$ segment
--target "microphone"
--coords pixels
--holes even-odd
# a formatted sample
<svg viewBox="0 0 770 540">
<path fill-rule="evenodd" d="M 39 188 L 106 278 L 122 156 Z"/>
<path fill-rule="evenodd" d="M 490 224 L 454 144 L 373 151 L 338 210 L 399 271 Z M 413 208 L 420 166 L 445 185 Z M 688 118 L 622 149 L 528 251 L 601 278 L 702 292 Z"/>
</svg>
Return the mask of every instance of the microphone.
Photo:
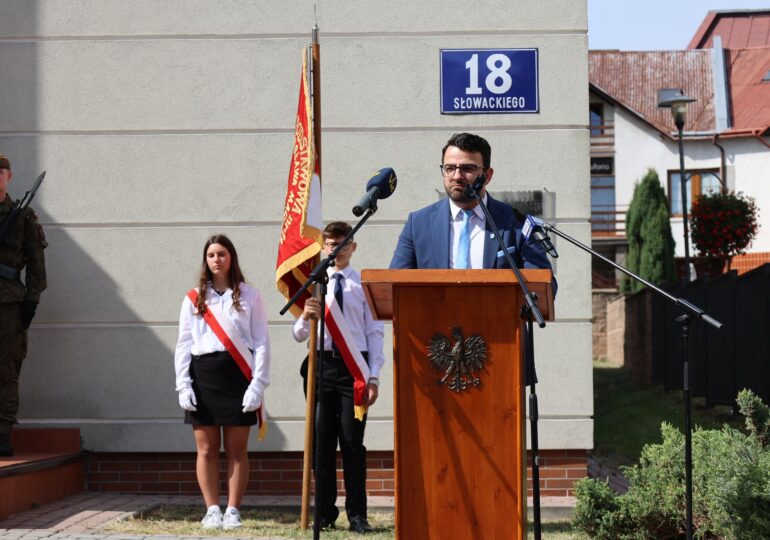
<svg viewBox="0 0 770 540">
<path fill-rule="evenodd" d="M 376 174 L 370 178 L 367 184 L 367 192 L 360 200 L 357 205 L 353 207 L 352 211 L 355 216 L 361 216 L 366 210 L 371 209 L 376 212 L 377 206 L 377 200 L 389 197 L 395 190 L 397 182 L 397 178 L 395 172 L 391 167 L 379 169 Z"/>
<path fill-rule="evenodd" d="M 471 184 L 467 184 L 464 189 L 464 197 L 471 199 L 475 199 L 477 195 L 485 184 L 486 182 L 486 178 L 484 174 L 479 174 Z"/>
<path fill-rule="evenodd" d="M 543 248 L 546 252 L 554 258 L 558 258 L 558 254 L 549 237 L 542 226 L 546 223 L 544 221 L 536 217 L 527 214 L 522 230 L 522 233 L 526 241 L 529 241 L 530 237 L 533 237 Z"/>
</svg>

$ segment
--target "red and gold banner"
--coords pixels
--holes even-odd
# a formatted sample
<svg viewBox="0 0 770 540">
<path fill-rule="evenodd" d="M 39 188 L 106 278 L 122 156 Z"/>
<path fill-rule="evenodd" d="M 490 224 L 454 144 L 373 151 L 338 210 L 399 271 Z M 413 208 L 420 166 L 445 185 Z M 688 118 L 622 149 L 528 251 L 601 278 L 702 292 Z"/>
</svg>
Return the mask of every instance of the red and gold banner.
<svg viewBox="0 0 770 540">
<path fill-rule="evenodd" d="M 303 54 L 302 71 L 293 150 L 289 174 L 278 252 L 276 275 L 276 287 L 288 300 L 300 289 L 317 262 L 317 258 L 322 246 L 321 185 L 313 124 L 307 65 L 307 50 Z M 290 308 L 292 312 L 298 318 L 304 307 L 305 299 L 309 297 L 309 293 Z"/>
</svg>

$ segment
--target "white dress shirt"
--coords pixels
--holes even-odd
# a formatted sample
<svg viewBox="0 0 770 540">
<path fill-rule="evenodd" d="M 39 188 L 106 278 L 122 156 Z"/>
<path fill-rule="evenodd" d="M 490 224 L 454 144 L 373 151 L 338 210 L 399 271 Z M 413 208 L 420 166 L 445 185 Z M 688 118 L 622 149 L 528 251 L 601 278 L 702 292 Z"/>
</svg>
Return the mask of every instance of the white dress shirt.
<svg viewBox="0 0 770 540">
<path fill-rule="evenodd" d="M 341 272 L 344 278 L 343 289 L 343 313 L 351 333 L 359 350 L 368 352 L 368 361 L 371 377 L 378 378 L 385 360 L 383 351 L 384 331 L 384 324 L 380 321 L 374 320 L 362 287 L 360 274 L 350 266 L 340 270 L 332 267 L 328 268 L 329 282 L 327 289 L 327 298 L 330 300 L 334 298 L 335 279 L 330 278 L 337 272 Z M 310 330 L 310 320 L 306 321 L 300 316 L 293 325 L 292 334 L 296 341 L 301 342 L 309 338 Z M 326 328 L 324 343 L 324 350 L 332 350 L 331 338 Z"/>
<path fill-rule="evenodd" d="M 211 284 L 207 287 L 205 301 L 208 306 L 222 302 L 222 312 L 228 315 L 235 329 L 253 353 L 247 360 L 253 374 L 252 385 L 256 384 L 262 392 L 270 383 L 270 355 L 267 319 L 260 293 L 249 285 L 240 283 L 240 311 L 233 307 L 232 289 L 229 289 L 221 296 L 212 289 Z M 195 316 L 195 307 L 189 298 L 185 296 L 180 313 L 179 334 L 175 353 L 176 391 L 188 388 L 192 383 L 189 370 L 192 355 L 202 355 L 208 353 L 226 351 L 225 347 L 210 328 L 202 316 Z"/>
<path fill-rule="evenodd" d="M 484 245 L 484 234 L 486 221 L 486 217 L 479 204 L 472 209 L 473 213 L 470 217 L 471 224 L 470 269 L 483 269 Z M 462 209 L 449 198 L 450 214 L 450 244 L 452 248 L 450 251 L 450 268 L 456 268 L 457 254 L 460 234 L 463 226 L 463 214 Z M 487 201 L 487 194 L 485 193 L 482 199 L 485 205 Z"/>
</svg>

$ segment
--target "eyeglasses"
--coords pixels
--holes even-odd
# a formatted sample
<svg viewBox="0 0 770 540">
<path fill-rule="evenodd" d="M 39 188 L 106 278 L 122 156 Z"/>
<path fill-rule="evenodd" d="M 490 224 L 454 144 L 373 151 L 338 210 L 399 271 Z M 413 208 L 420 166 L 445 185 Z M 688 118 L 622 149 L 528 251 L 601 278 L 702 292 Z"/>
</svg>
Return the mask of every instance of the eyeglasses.
<svg viewBox="0 0 770 540">
<path fill-rule="evenodd" d="M 452 164 L 443 164 L 439 166 L 444 177 L 451 177 L 458 169 L 463 176 L 469 177 L 477 174 L 485 169 L 485 167 L 474 164 L 462 164 L 458 165 Z"/>
<path fill-rule="evenodd" d="M 334 242 L 329 242 L 325 241 L 323 246 L 332 250 L 336 248 L 340 245 L 340 242 L 332 241 Z M 346 249 L 350 247 L 352 242 L 348 242 L 342 249 Z"/>
</svg>

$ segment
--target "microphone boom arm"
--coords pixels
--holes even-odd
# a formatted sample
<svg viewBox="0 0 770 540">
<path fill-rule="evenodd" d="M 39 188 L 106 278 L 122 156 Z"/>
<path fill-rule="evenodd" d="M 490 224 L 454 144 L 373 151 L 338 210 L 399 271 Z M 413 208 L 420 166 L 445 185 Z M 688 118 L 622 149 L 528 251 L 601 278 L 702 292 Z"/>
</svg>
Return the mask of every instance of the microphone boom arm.
<svg viewBox="0 0 770 540">
<path fill-rule="evenodd" d="M 547 222 L 543 222 L 542 227 L 546 231 L 551 232 L 564 239 L 579 248 L 611 265 L 611 266 L 643 284 L 669 300 L 694 317 L 702 319 L 712 326 L 718 329 L 722 327 L 722 323 L 706 314 L 704 310 L 685 300 L 674 296 L 634 273 L 590 248 L 576 239 L 561 231 Z"/>
</svg>

